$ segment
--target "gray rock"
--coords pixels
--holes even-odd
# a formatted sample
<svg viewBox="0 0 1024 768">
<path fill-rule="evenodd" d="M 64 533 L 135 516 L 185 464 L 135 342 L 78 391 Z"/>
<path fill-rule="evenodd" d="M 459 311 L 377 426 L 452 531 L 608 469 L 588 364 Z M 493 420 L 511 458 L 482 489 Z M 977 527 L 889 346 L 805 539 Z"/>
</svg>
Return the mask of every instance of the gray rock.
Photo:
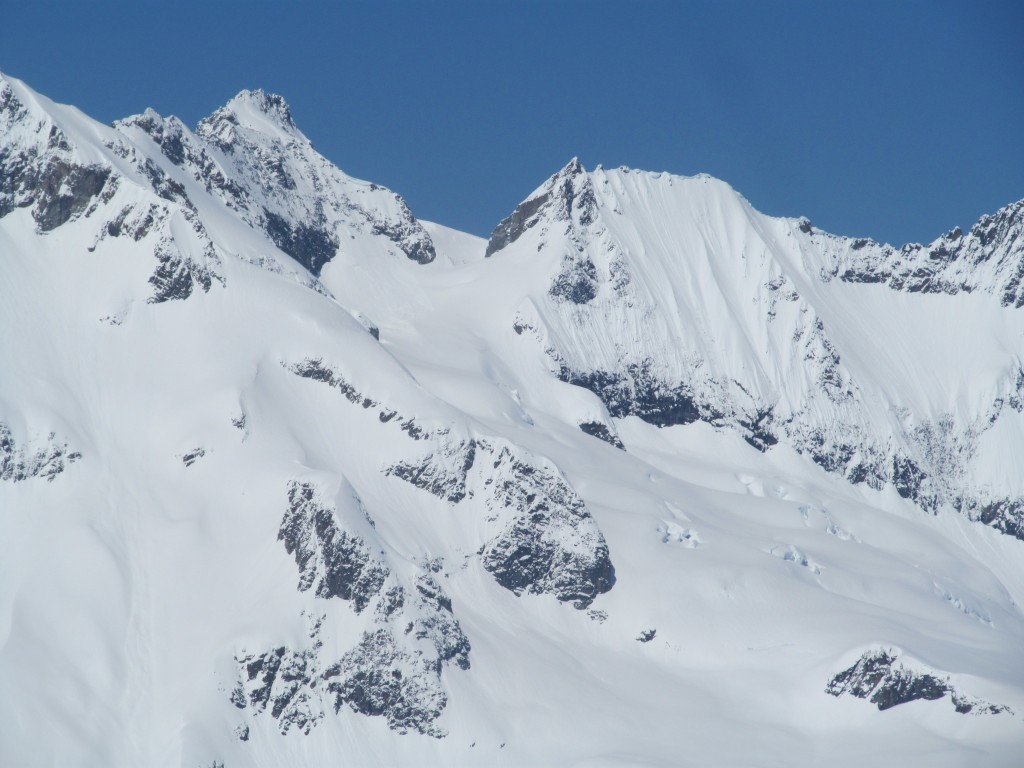
<svg viewBox="0 0 1024 768">
<path fill-rule="evenodd" d="M 34 447 L 18 445 L 9 426 L 0 421 L 0 481 L 19 482 L 35 478 L 43 478 L 51 482 L 65 470 L 67 466 L 81 458 L 81 454 L 76 451 L 69 451 L 68 446 L 58 441 L 55 433 L 50 433 L 44 444 Z"/>
<path fill-rule="evenodd" d="M 300 574 L 298 588 L 302 591 L 313 589 L 317 597 L 350 600 L 356 613 L 360 613 L 379 592 L 389 572 L 385 565 L 371 555 L 365 542 L 357 536 L 350 535 L 339 527 L 335 514 L 318 499 L 315 488 L 309 483 L 292 482 L 288 489 L 288 507 L 279 529 L 278 540 L 283 542 L 288 553 L 294 555 Z"/>
<path fill-rule="evenodd" d="M 604 537 L 583 502 L 567 482 L 552 469 L 531 464 L 514 455 L 507 447 L 492 453 L 485 485 L 489 490 L 488 506 L 499 513 L 496 518 L 502 529 L 481 548 L 482 563 L 500 585 L 516 594 L 551 594 L 561 601 L 570 602 L 578 609 L 586 609 L 597 596 L 610 590 L 615 582 L 615 573 Z"/>
<path fill-rule="evenodd" d="M 399 646 L 393 633 L 385 628 L 364 634 L 359 644 L 323 673 L 327 690 L 333 697 L 336 712 L 346 705 L 359 714 L 384 717 L 391 729 L 401 733 L 412 731 L 439 737 L 445 734 L 433 725 L 447 705 L 447 696 L 441 686 L 437 673 L 428 660 L 409 653 Z"/>
<path fill-rule="evenodd" d="M 900 661 L 900 654 L 892 649 L 877 649 L 863 654 L 854 665 L 834 676 L 825 688 L 826 692 L 837 697 L 848 694 L 857 698 L 867 699 L 883 711 L 899 705 L 919 700 L 934 701 L 948 696 L 957 712 L 979 714 L 998 714 L 1004 712 L 1013 713 L 1008 707 L 989 703 L 969 696 L 957 690 L 948 679 L 924 668 L 914 668 Z"/>
<path fill-rule="evenodd" d="M 282 646 L 261 654 L 249 655 L 236 659 L 243 674 L 239 686 L 232 695 L 232 700 L 238 708 L 249 707 L 255 715 L 268 709 L 273 718 L 278 721 L 280 732 L 285 735 L 294 726 L 307 735 L 322 719 L 323 713 L 315 688 L 318 677 L 315 648 L 297 652 Z"/>
<path fill-rule="evenodd" d="M 625 450 L 623 443 L 619 438 L 607 425 L 602 422 L 596 421 L 590 421 L 586 422 L 582 422 L 578 425 L 581 431 L 604 441 L 621 450 Z"/>
</svg>

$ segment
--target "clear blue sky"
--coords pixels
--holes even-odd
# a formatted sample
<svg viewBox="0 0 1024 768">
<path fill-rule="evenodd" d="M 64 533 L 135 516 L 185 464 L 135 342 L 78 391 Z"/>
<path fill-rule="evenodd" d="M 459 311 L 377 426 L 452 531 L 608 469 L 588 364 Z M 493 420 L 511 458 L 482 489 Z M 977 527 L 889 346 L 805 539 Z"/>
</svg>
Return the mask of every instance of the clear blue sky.
<svg viewBox="0 0 1024 768">
<path fill-rule="evenodd" d="M 389 186 L 403 195 L 416 215 L 484 235 L 520 200 L 576 154 L 589 169 L 599 163 L 687 174 L 706 172 L 726 180 L 765 213 L 807 217 L 825 230 L 895 242 L 925 241 L 1024 196 L 1024 3 L 1017 1 L 680 2 L 518 1 L 348 3 L 344 2 L 46 2 L 9 2 L 4 9 L 0 69 L 56 100 L 72 103 L 104 122 L 152 107 L 193 124 L 243 88 L 261 87 L 286 97 L 297 122 L 321 152 L 350 174 Z"/>
</svg>

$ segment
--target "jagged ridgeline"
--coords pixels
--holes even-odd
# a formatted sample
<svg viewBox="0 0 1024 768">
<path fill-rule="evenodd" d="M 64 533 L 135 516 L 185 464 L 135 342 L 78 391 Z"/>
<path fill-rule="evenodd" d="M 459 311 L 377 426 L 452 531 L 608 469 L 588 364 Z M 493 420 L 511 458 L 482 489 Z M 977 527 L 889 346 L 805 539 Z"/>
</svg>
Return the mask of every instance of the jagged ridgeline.
<svg viewBox="0 0 1024 768">
<path fill-rule="evenodd" d="M 980 317 L 955 332 L 989 335 L 989 321 L 998 317 L 1019 325 L 1019 319 L 996 308 L 1018 308 L 1017 289 L 1024 271 L 1024 201 L 980 220 L 966 235 L 956 229 L 928 246 L 910 245 L 901 249 L 821 232 L 805 220 L 772 219 L 761 215 L 724 183 L 706 176 L 688 178 L 618 169 L 587 172 L 575 158 L 515 209 L 492 233 L 485 255 L 495 259 L 527 259 L 534 250 L 549 254 L 547 283 L 523 300 L 510 323 L 514 333 L 535 342 L 558 379 L 594 393 L 612 418 L 636 417 L 659 428 L 701 422 L 734 432 L 761 452 L 783 443 L 851 483 L 879 490 L 891 488 L 929 513 L 951 508 L 1010 535 L 1022 536 L 1024 499 L 1022 484 L 984 481 L 982 446 L 1021 410 L 1023 375 L 1018 353 L 1001 352 L 991 363 L 996 374 L 983 382 L 946 360 L 921 355 L 923 335 L 941 345 L 942 333 L 924 320 L 940 308 L 930 295 L 982 294 L 968 312 Z M 888 292 L 869 288 L 872 308 L 888 338 L 851 336 L 845 329 L 863 326 L 862 285 L 883 283 Z M 918 317 L 902 339 L 886 318 Z M 888 381 L 890 363 L 898 364 L 904 386 L 895 391 Z M 947 368 L 923 386 L 914 372 Z M 969 387 L 974 398 L 966 410 L 955 405 Z M 845 291 L 833 278 L 857 287 Z"/>
<path fill-rule="evenodd" d="M 150 110 L 106 126 L 0 75 L 0 706 L 0 765 L 503 765 L 740 765 L 824 763 L 841 768 L 883 763 L 1018 764 L 1024 699 L 1024 476 L 1017 463 L 1024 450 L 1024 202 L 924 244 L 899 247 L 825 233 L 806 220 L 767 217 L 718 179 L 567 164 L 518 204 L 487 240 L 417 219 L 397 193 L 348 176 L 315 151 L 281 96 L 245 90 L 193 127 Z"/>
</svg>

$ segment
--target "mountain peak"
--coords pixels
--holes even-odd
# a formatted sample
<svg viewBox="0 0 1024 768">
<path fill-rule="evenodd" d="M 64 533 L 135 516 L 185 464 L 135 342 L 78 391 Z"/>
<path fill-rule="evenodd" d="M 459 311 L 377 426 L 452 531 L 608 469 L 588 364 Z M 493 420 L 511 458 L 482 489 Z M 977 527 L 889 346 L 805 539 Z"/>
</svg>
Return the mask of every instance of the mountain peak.
<svg viewBox="0 0 1024 768">
<path fill-rule="evenodd" d="M 555 176 L 574 176 L 587 173 L 587 172 L 577 156 L 574 156 Z"/>
<path fill-rule="evenodd" d="M 259 90 L 242 90 L 223 106 L 199 122 L 196 132 L 202 136 L 216 140 L 220 144 L 233 144 L 232 136 L 236 128 L 287 141 L 301 135 L 293 120 L 289 106 L 282 96 Z"/>
<path fill-rule="evenodd" d="M 295 125 L 288 104 L 282 96 L 272 93 L 268 93 L 261 89 L 254 90 L 242 90 L 226 104 L 224 109 L 229 110 L 240 117 L 247 117 L 254 113 L 270 119 L 285 127 L 295 129 Z"/>
<path fill-rule="evenodd" d="M 518 239 L 524 231 L 533 227 L 547 211 L 557 220 L 572 222 L 574 207 L 577 211 L 577 218 L 581 224 L 590 224 L 595 214 L 594 196 L 589 174 L 575 155 L 566 165 L 532 193 L 507 217 L 500 222 L 491 235 L 485 255 L 490 256 Z"/>
</svg>

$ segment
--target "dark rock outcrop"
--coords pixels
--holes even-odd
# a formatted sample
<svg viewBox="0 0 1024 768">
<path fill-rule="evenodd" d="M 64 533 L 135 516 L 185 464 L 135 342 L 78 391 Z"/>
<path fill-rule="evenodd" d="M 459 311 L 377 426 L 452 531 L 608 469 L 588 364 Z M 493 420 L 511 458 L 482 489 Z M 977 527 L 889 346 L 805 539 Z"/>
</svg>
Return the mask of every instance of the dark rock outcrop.
<svg viewBox="0 0 1024 768">
<path fill-rule="evenodd" d="M 401 733 L 412 731 L 440 737 L 445 734 L 433 725 L 447 704 L 447 696 L 441 687 L 437 673 L 428 660 L 410 653 L 402 648 L 391 631 L 382 628 L 372 632 L 366 632 L 358 644 L 324 672 L 327 692 L 333 697 L 336 712 L 346 705 L 362 715 L 384 717 L 391 729 Z"/>
<path fill-rule="evenodd" d="M 193 163 L 193 174 L 218 194 L 252 226 L 264 232 L 282 250 L 317 276 L 339 250 L 338 226 L 386 239 L 409 259 L 425 265 L 437 257 L 430 236 L 398 195 L 376 185 L 349 179 L 315 151 L 295 125 L 288 106 L 280 96 L 259 91 L 242 91 L 234 100 L 199 123 L 195 132 L 201 143 L 207 144 L 223 155 L 223 162 L 233 167 L 233 182 L 226 182 L 216 163 Z M 252 111 L 260 113 L 266 120 L 248 121 Z"/>
<path fill-rule="evenodd" d="M 317 597 L 327 598 L 337 597 L 351 601 L 356 613 L 361 612 L 378 593 L 388 575 L 388 569 L 371 555 L 364 541 L 357 536 L 350 535 L 340 528 L 334 513 L 319 500 L 312 484 L 292 482 L 288 490 L 288 509 L 282 521 L 278 535 L 289 554 L 293 554 L 300 571 L 299 587 L 301 591 L 313 589 Z"/>
<path fill-rule="evenodd" d="M 420 615 L 414 620 L 412 631 L 415 637 L 420 640 L 425 639 L 432 643 L 437 653 L 437 666 L 444 663 L 453 662 L 461 669 L 465 670 L 470 668 L 469 654 L 471 650 L 470 644 L 453 612 L 451 600 L 434 577 L 429 574 L 424 574 L 417 579 L 415 585 L 417 606 Z"/>
<path fill-rule="evenodd" d="M 51 482 L 66 469 L 67 465 L 81 458 L 81 454 L 76 451 L 69 451 L 68 446 L 58 441 L 55 433 L 50 433 L 44 444 L 33 448 L 29 446 L 18 446 L 8 425 L 0 422 L 0 481 L 19 482 L 39 477 Z"/>
<path fill-rule="evenodd" d="M 419 461 L 398 463 L 387 468 L 386 473 L 402 479 L 454 505 L 480 492 L 491 515 L 488 522 L 497 530 L 479 551 L 484 566 L 501 586 L 517 594 L 550 594 L 581 609 L 588 607 L 597 595 L 609 591 L 616 580 L 607 545 L 590 512 L 566 480 L 552 467 L 511 446 L 499 447 L 487 440 L 457 438 L 445 429 L 429 435 L 430 449 Z"/>
<path fill-rule="evenodd" d="M 289 486 L 289 505 L 277 536 L 295 558 L 300 571 L 299 590 L 313 589 L 318 598 L 349 600 L 357 615 L 373 602 L 375 608 L 364 615 L 369 624 L 358 643 L 333 663 L 322 663 L 321 618 L 312 623 L 309 647 L 294 650 L 282 645 L 259 654 L 238 655 L 239 681 L 230 697 L 235 706 L 256 715 L 268 710 L 283 734 L 294 726 L 307 733 L 323 718 L 325 697 L 338 712 L 345 705 L 361 715 L 384 717 L 392 729 L 400 733 L 413 731 L 439 737 L 446 733 L 434 724 L 448 703 L 441 680 L 443 667 L 451 663 L 469 670 L 471 645 L 453 612 L 452 603 L 436 575 L 443 569 L 439 558 L 425 563 L 425 570 L 407 588 L 398 583 L 384 563 L 371 556 L 364 541 L 341 530 L 336 513 L 324 506 L 310 483 L 292 482 Z"/>
<path fill-rule="evenodd" d="M 539 193 L 523 202 L 492 231 L 485 253 L 485 257 L 491 256 L 520 238 L 523 233 L 543 220 L 567 223 L 570 228 L 576 223 L 585 226 L 593 223 L 596 217 L 597 202 L 590 178 L 577 158 L 573 158 L 563 169 L 550 178 Z"/>
<path fill-rule="evenodd" d="M 1013 711 L 1006 706 L 993 704 L 969 696 L 956 689 L 948 679 L 922 667 L 915 668 L 900 661 L 900 653 L 892 649 L 877 649 L 863 654 L 854 665 L 834 676 L 827 685 L 826 692 L 836 697 L 848 694 L 855 697 L 869 700 L 881 710 L 918 700 L 934 701 L 948 696 L 957 712 L 964 714 L 996 714 Z"/>
<path fill-rule="evenodd" d="M 983 217 L 966 234 L 958 227 L 927 246 L 908 244 L 899 249 L 864 239 L 850 241 L 815 232 L 816 237 L 850 243 L 848 251 L 839 257 L 828 276 L 838 276 L 842 281 L 860 283 L 884 283 L 896 291 L 955 294 L 982 291 L 998 296 L 1001 306 L 1019 308 L 1024 307 L 1024 199 Z"/>
<path fill-rule="evenodd" d="M 485 257 L 489 257 L 514 242 L 528 229 L 535 225 L 539 219 L 539 215 L 550 198 L 550 193 L 544 193 L 521 203 L 508 217 L 501 221 L 491 234 L 485 252 Z"/>
<path fill-rule="evenodd" d="M 492 452 L 484 485 L 489 491 L 487 506 L 497 513 L 496 520 L 502 527 L 499 533 L 488 541 L 481 550 L 483 565 L 500 585 L 516 594 L 549 594 L 580 609 L 587 608 L 597 596 L 610 590 L 615 582 L 615 573 L 604 537 L 581 499 L 564 479 L 550 468 L 526 462 L 506 447 Z"/>
<path fill-rule="evenodd" d="M 399 462 L 389 467 L 386 472 L 453 504 L 460 502 L 467 494 L 467 477 L 476 459 L 477 448 L 475 440 L 455 440 L 445 433 L 436 435 L 435 447 L 416 462 Z"/>
<path fill-rule="evenodd" d="M 621 450 L 625 450 L 624 445 L 618 436 L 605 424 L 599 421 L 589 421 L 587 422 L 582 422 L 578 425 L 581 431 L 604 441 Z"/>
<path fill-rule="evenodd" d="M 567 383 L 582 387 L 594 393 L 603 402 L 611 416 L 618 418 L 634 415 L 656 426 L 667 426 L 692 423 L 701 419 L 716 422 L 722 415 L 709 405 L 698 404 L 690 390 L 681 384 L 673 388 L 668 386 L 651 373 L 651 364 L 647 361 L 643 364 L 627 364 L 622 373 L 598 370 L 588 371 L 576 371 L 562 364 L 558 377 Z"/>
<path fill-rule="evenodd" d="M 336 236 L 328 230 L 322 212 L 318 220 L 311 224 L 305 221 L 291 222 L 282 216 L 264 208 L 264 229 L 275 245 L 298 262 L 315 275 L 319 275 L 325 264 L 331 260 L 337 251 L 338 243 Z"/>
<path fill-rule="evenodd" d="M 30 185 L 35 197 L 33 215 L 40 232 L 48 232 L 60 226 L 87 209 L 94 198 L 99 195 L 111 174 L 111 168 L 95 165 L 72 165 L 54 157 L 43 167 L 37 177 L 25 180 L 26 185 Z"/>
<path fill-rule="evenodd" d="M 566 257 L 563 261 L 560 271 L 549 288 L 550 295 L 558 300 L 580 305 L 590 302 L 597 296 L 599 286 L 596 267 L 590 259 Z"/>
<path fill-rule="evenodd" d="M 263 653 L 246 656 L 236 659 L 243 676 L 232 695 L 232 702 L 239 708 L 249 707 L 255 715 L 269 709 L 271 716 L 278 721 L 280 732 L 285 735 L 293 726 L 307 734 L 323 719 L 323 711 L 314 687 L 318 674 L 315 648 L 296 652 L 281 646 Z"/>
<path fill-rule="evenodd" d="M 173 241 L 161 240 L 154 249 L 154 254 L 160 263 L 148 281 L 153 288 L 153 293 L 147 301 L 152 304 L 156 304 L 175 300 L 184 300 L 190 297 L 197 286 L 207 293 L 212 286 L 215 276 L 209 268 L 193 259 L 182 254 Z"/>
<path fill-rule="evenodd" d="M 75 160 L 72 153 L 73 147 L 62 130 L 47 119 L 39 119 L 19 100 L 10 84 L 0 80 L 0 135 L 4 135 L 18 127 L 25 132 L 22 139 L 4 143 L 0 150 L 0 218 L 17 209 L 30 207 L 39 232 L 49 232 L 87 211 L 114 175 L 110 166 L 99 164 L 83 164 Z"/>
</svg>

